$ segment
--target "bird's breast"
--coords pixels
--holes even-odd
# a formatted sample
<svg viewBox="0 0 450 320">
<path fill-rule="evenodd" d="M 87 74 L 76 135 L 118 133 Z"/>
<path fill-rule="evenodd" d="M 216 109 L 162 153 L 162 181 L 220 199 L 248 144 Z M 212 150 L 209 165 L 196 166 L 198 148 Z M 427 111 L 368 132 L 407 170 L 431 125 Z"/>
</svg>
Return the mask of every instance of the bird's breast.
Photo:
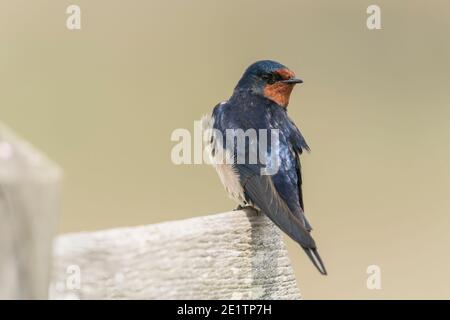
<svg viewBox="0 0 450 320">
<path fill-rule="evenodd" d="M 203 136 L 205 151 L 209 158 L 210 163 L 215 169 L 222 183 L 230 198 L 240 205 L 247 205 L 245 198 L 244 191 L 240 182 L 238 174 L 234 166 L 234 157 L 227 149 L 222 146 L 222 142 L 216 136 L 216 129 L 214 129 L 214 118 L 211 116 L 204 116 L 202 120 Z"/>
</svg>

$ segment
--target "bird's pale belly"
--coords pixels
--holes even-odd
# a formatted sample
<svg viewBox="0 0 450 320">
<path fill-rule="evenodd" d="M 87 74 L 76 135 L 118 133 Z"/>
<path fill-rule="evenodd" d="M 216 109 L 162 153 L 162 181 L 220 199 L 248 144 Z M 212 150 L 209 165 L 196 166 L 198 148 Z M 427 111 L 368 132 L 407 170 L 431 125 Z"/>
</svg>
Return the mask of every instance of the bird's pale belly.
<svg viewBox="0 0 450 320">
<path fill-rule="evenodd" d="M 214 119 L 210 116 L 204 116 L 202 120 L 202 126 L 204 134 L 204 139 L 205 149 L 210 158 L 211 165 L 215 168 L 223 185 L 229 196 L 232 199 L 238 204 L 245 207 L 248 203 L 245 200 L 244 191 L 242 187 L 237 173 L 232 164 L 232 157 L 215 139 L 213 127 Z"/>
<path fill-rule="evenodd" d="M 214 166 L 226 191 L 227 191 L 229 197 L 235 201 L 239 205 L 243 206 L 247 205 L 247 204 L 244 198 L 244 193 L 234 169 L 231 165 L 223 164 Z"/>
</svg>

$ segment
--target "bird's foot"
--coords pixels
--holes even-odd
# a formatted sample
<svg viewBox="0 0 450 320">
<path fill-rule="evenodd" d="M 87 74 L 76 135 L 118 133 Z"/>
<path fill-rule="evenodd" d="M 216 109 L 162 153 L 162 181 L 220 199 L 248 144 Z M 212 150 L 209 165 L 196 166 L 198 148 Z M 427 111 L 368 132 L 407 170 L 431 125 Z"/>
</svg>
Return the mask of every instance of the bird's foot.
<svg viewBox="0 0 450 320">
<path fill-rule="evenodd" d="M 260 211 L 253 207 L 254 206 L 249 205 L 241 206 L 243 205 L 239 205 L 234 209 L 232 210 L 234 211 L 247 210 L 251 210 L 256 212 L 257 216 L 261 215 L 260 214 Z"/>
</svg>

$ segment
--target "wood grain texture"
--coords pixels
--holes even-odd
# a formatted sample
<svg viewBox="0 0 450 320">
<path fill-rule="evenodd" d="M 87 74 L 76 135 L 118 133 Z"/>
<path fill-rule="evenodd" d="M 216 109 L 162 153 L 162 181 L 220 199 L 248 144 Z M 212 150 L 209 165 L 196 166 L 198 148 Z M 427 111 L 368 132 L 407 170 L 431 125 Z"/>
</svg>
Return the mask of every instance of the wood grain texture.
<svg viewBox="0 0 450 320">
<path fill-rule="evenodd" d="M 48 289 L 50 273 L 51 248 L 59 207 L 61 170 L 57 166 L 29 144 L 15 135 L 12 131 L 0 124 L 0 299 L 44 299 L 48 297 Z"/>
<path fill-rule="evenodd" d="M 55 243 L 53 279 L 50 294 L 52 299 L 301 299 L 300 294 L 280 232 L 266 216 L 257 214 L 252 210 L 225 213 L 159 224 L 94 232 L 63 235 L 58 238 Z"/>
</svg>

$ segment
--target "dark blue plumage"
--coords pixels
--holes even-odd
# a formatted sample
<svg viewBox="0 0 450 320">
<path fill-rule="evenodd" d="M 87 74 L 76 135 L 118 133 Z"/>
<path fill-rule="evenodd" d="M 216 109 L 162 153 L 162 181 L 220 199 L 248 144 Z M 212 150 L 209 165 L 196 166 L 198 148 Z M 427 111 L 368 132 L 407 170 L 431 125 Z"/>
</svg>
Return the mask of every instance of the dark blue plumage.
<svg viewBox="0 0 450 320">
<path fill-rule="evenodd" d="M 214 128 L 219 130 L 225 138 L 227 129 L 242 129 L 245 131 L 249 129 L 256 129 L 258 134 L 260 129 L 268 129 L 269 134 L 272 128 L 279 129 L 280 146 L 278 150 L 279 154 L 280 164 L 278 172 L 271 177 L 278 192 L 291 210 L 301 217 L 303 208 L 302 204 L 303 202 L 300 188 L 301 184 L 300 165 L 297 154 L 301 154 L 304 149 L 309 150 L 309 148 L 300 132 L 288 117 L 286 110 L 282 108 L 275 103 L 268 99 L 260 96 L 245 92 L 238 92 L 228 101 L 215 107 L 213 113 L 214 121 Z M 268 145 L 268 151 L 272 152 L 270 142 Z M 226 142 L 224 137 L 222 145 L 226 147 Z M 247 144 L 246 152 L 249 149 Z"/>
<path fill-rule="evenodd" d="M 298 129 L 288 116 L 286 108 L 290 93 L 295 83 L 300 82 L 289 69 L 277 62 L 266 60 L 255 63 L 248 68 L 237 85 L 231 98 L 227 101 L 216 106 L 212 112 L 213 128 L 221 132 L 223 140 L 214 142 L 215 148 L 222 148 L 232 150 L 234 159 L 231 169 L 236 175 L 242 189 L 244 201 L 243 205 L 251 205 L 262 211 L 277 225 L 292 238 L 300 244 L 321 273 L 327 274 L 317 250 L 315 243 L 310 234 L 311 227 L 304 214 L 301 171 L 299 156 L 305 150 L 309 150 L 307 143 Z M 259 157 L 257 163 L 249 163 L 251 139 L 246 141 L 245 155 L 246 163 L 237 163 L 238 153 L 243 151 L 236 150 L 237 145 L 235 139 L 232 146 L 225 138 L 231 129 L 256 130 L 256 139 L 261 140 L 259 129 L 266 129 L 269 134 L 274 128 L 279 130 L 279 143 L 277 148 L 272 148 L 269 140 L 267 154 L 270 158 L 276 153 L 280 160 L 278 170 L 272 175 L 261 174 L 261 169 L 267 166 Z M 231 183 L 222 178 L 225 187 Z"/>
</svg>

